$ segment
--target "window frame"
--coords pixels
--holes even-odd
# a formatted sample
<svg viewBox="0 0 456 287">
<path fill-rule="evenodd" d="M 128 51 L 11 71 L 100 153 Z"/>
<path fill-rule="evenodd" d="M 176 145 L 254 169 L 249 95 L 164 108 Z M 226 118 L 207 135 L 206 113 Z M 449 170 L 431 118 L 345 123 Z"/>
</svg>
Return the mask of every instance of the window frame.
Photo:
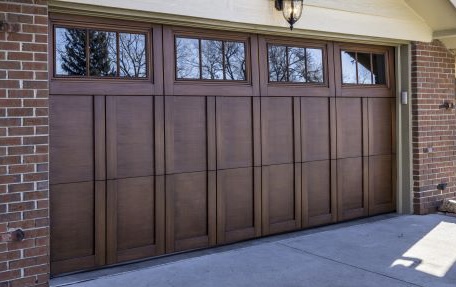
<svg viewBox="0 0 456 287">
<path fill-rule="evenodd" d="M 388 51 L 383 49 L 382 50 L 366 49 L 358 49 L 355 47 L 342 47 L 339 51 L 339 55 L 340 59 L 339 63 L 340 67 L 340 71 L 341 83 L 342 87 L 367 87 L 371 88 L 380 87 L 389 87 L 390 76 L 389 73 L 389 58 Z M 357 83 L 343 83 L 343 68 L 342 53 L 347 52 L 356 53 L 356 79 Z M 358 63 L 358 53 L 370 54 L 370 62 L 371 84 L 359 84 Z M 385 74 L 384 73 L 385 83 L 381 84 L 374 84 L 373 55 L 384 55 L 384 68 Z"/>
<path fill-rule="evenodd" d="M 395 97 L 396 89 L 395 79 L 396 75 L 395 68 L 395 46 L 383 46 L 368 44 L 361 44 L 337 42 L 334 45 L 334 59 L 336 91 L 336 97 L 361 97 L 365 98 L 376 97 L 388 97 L 392 98 Z M 381 54 L 385 54 L 385 84 L 375 85 L 342 84 L 342 76 L 341 51 L 349 51 L 365 53 Z"/>
<path fill-rule="evenodd" d="M 250 51 L 251 45 L 248 36 L 243 37 L 239 35 L 231 34 L 214 33 L 208 32 L 203 35 L 197 32 L 200 30 L 190 31 L 180 30 L 176 29 L 173 34 L 173 79 L 175 83 L 183 83 L 188 82 L 222 84 L 248 84 L 252 82 L 251 69 L 251 58 Z M 203 79 L 202 66 L 202 46 L 201 44 L 202 40 L 217 41 L 221 41 L 222 43 L 229 42 L 239 42 L 244 44 L 245 66 L 245 80 L 215 79 Z M 181 38 L 198 40 L 199 52 L 199 79 L 189 78 L 177 78 L 177 54 L 176 39 Z M 222 53 L 223 63 L 225 63 L 224 55 Z M 224 77 L 226 73 L 223 71 Z M 226 67 L 223 64 L 223 69 Z"/>
<path fill-rule="evenodd" d="M 266 41 L 266 68 L 268 77 L 267 78 L 268 85 L 289 85 L 306 86 L 310 86 L 323 87 L 328 85 L 328 76 L 327 69 L 328 71 L 327 54 L 327 48 L 321 45 L 316 45 L 311 42 L 307 43 L 301 43 L 285 41 Z M 270 78 L 269 48 L 271 45 L 280 47 L 281 46 L 286 48 L 287 56 L 287 78 L 289 78 L 289 65 L 288 52 L 290 48 L 303 48 L 306 52 L 308 48 L 309 49 L 318 49 L 322 51 L 322 66 L 323 70 L 322 72 L 323 78 L 323 82 L 293 82 L 288 80 L 286 81 L 271 81 Z M 307 55 L 306 57 L 306 71 L 307 69 Z"/>
<path fill-rule="evenodd" d="M 152 39 L 152 27 L 143 25 L 116 25 L 109 23 L 86 21 L 88 22 L 72 21 L 65 21 L 55 20 L 51 22 L 50 29 L 52 52 L 48 54 L 51 58 L 49 62 L 50 64 L 50 80 L 87 81 L 113 81 L 113 80 L 125 82 L 129 81 L 138 82 L 150 82 L 154 77 L 154 66 L 153 55 L 154 55 Z M 121 33 L 141 34 L 145 36 L 145 46 L 146 77 L 121 77 L 118 69 L 119 76 L 93 76 L 89 75 L 90 71 L 89 63 L 90 59 L 89 51 L 91 46 L 86 45 L 86 63 L 87 75 L 57 75 L 56 72 L 57 56 L 55 52 L 56 50 L 56 28 L 73 29 L 81 29 L 88 32 L 90 30 L 104 32 L 115 32 L 117 42 Z M 119 69 L 119 62 L 120 51 L 118 46 L 116 64 Z M 90 35 L 86 34 L 86 42 L 89 36 Z"/>
</svg>

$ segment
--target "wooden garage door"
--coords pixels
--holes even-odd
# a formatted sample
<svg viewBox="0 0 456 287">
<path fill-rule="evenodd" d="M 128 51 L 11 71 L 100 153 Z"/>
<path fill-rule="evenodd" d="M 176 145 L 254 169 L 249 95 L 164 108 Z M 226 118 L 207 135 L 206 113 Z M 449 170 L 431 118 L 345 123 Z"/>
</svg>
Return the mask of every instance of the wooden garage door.
<svg viewBox="0 0 456 287">
<path fill-rule="evenodd" d="M 312 41 L 124 22 L 53 15 L 53 61 L 50 91 L 51 149 L 51 268 L 54 275 L 74 271 L 85 270 L 175 252 L 201 248 L 387 212 L 395 210 L 395 105 L 392 48 L 339 44 L 326 41 Z M 82 47 L 78 58 L 69 50 Z M 91 25 L 80 25 L 91 20 Z"/>
</svg>

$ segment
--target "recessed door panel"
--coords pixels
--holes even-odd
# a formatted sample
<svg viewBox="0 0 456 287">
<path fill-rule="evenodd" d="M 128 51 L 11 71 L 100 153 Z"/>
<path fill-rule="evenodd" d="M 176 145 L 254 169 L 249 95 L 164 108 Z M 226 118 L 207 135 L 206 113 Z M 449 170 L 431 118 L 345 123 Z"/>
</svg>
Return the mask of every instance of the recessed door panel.
<svg viewBox="0 0 456 287">
<path fill-rule="evenodd" d="M 255 185 L 255 178 L 261 174 L 254 172 L 258 168 L 248 167 L 249 168 L 230 169 L 217 171 L 217 180 L 218 220 L 217 224 L 218 234 L 218 243 L 224 243 L 251 238 L 259 234 L 260 225 L 260 196 L 258 183 Z"/>
<path fill-rule="evenodd" d="M 263 202 L 262 206 L 263 222 L 263 234 L 270 234 L 292 230 L 300 228 L 301 220 L 300 213 L 301 201 L 300 169 L 293 164 L 278 165 L 263 166 L 262 171 L 262 192 Z"/>
<path fill-rule="evenodd" d="M 336 100 L 337 126 L 337 158 L 359 157 L 363 155 L 363 125 L 362 102 L 360 98 L 339 98 Z"/>
<path fill-rule="evenodd" d="M 301 126 L 302 148 L 302 161 L 305 162 L 317 160 L 326 160 L 330 158 L 330 119 L 329 98 L 307 98 L 303 97 L 301 100 Z"/>
<path fill-rule="evenodd" d="M 349 158 L 337 160 L 337 173 L 338 195 L 338 220 L 347 220 L 368 215 L 367 214 L 367 196 L 366 177 L 365 179 L 366 172 L 365 165 L 367 162 L 367 158 L 358 158 Z"/>
<path fill-rule="evenodd" d="M 167 251 L 169 252 L 185 250 L 204 247 L 209 245 L 215 243 L 215 178 L 215 172 L 198 172 L 194 173 L 186 173 L 166 176 L 167 232 Z"/>
<path fill-rule="evenodd" d="M 393 118 L 392 111 L 392 99 L 388 98 L 369 98 L 368 101 L 369 127 L 369 155 L 386 155 L 392 153 L 392 142 L 393 134 L 392 122 Z"/>
<path fill-rule="evenodd" d="M 216 97 L 216 104 L 217 138 L 217 168 L 220 169 L 247 167 L 253 165 L 253 121 L 252 98 L 230 97 Z"/>
<path fill-rule="evenodd" d="M 51 96 L 50 99 L 50 169 L 50 184 L 90 181 L 94 180 L 95 161 L 94 154 L 94 98 L 91 96 Z"/>
<path fill-rule="evenodd" d="M 292 163 L 294 159 L 294 137 L 293 98 L 268 97 L 261 99 L 262 138 L 262 164 L 267 165 L 288 163 Z"/>
<path fill-rule="evenodd" d="M 108 97 L 107 102 L 107 136 L 108 176 L 109 179 L 132 177 L 149 176 L 154 174 L 154 100 L 152 96 L 119 96 L 117 97 Z"/>
<path fill-rule="evenodd" d="M 379 156 L 373 156 L 369 157 L 369 215 L 395 211 L 395 189 L 393 181 L 393 173 L 392 162 L 393 156 L 389 155 L 381 155 Z"/>
<path fill-rule="evenodd" d="M 335 180 L 336 176 L 335 163 L 336 161 L 325 160 L 303 163 L 302 166 L 302 175 L 303 221 L 310 226 L 325 224 L 334 222 L 336 218 L 336 202 L 336 184 Z"/>
<path fill-rule="evenodd" d="M 166 136 L 166 170 L 168 174 L 174 173 L 202 171 L 207 169 L 207 133 L 206 110 L 206 97 L 182 97 L 166 97 L 166 115 L 165 130 Z"/>
</svg>

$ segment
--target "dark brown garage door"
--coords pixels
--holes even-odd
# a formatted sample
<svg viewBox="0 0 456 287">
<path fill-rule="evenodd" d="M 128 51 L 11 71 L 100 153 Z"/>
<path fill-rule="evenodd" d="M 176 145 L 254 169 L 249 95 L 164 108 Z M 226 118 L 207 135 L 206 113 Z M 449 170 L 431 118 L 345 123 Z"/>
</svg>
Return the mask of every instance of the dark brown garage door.
<svg viewBox="0 0 456 287">
<path fill-rule="evenodd" d="M 256 35 L 166 27 L 142 24 L 53 15 L 54 67 L 51 80 L 51 245 L 52 274 L 56 274 L 93 268 L 170 253 L 232 242 L 377 214 L 395 211 L 395 114 L 393 49 L 385 47 L 339 44 L 326 41 L 265 37 Z"/>
</svg>

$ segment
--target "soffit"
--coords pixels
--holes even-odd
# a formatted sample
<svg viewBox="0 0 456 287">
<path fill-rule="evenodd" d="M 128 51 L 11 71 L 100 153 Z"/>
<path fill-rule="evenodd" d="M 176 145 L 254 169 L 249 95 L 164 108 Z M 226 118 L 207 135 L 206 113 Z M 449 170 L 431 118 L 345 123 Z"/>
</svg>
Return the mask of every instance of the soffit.
<svg viewBox="0 0 456 287">
<path fill-rule="evenodd" d="M 433 31 L 433 38 L 441 40 L 449 49 L 456 49 L 456 0 L 404 0 L 417 14 L 420 17 L 426 22 Z"/>
</svg>

